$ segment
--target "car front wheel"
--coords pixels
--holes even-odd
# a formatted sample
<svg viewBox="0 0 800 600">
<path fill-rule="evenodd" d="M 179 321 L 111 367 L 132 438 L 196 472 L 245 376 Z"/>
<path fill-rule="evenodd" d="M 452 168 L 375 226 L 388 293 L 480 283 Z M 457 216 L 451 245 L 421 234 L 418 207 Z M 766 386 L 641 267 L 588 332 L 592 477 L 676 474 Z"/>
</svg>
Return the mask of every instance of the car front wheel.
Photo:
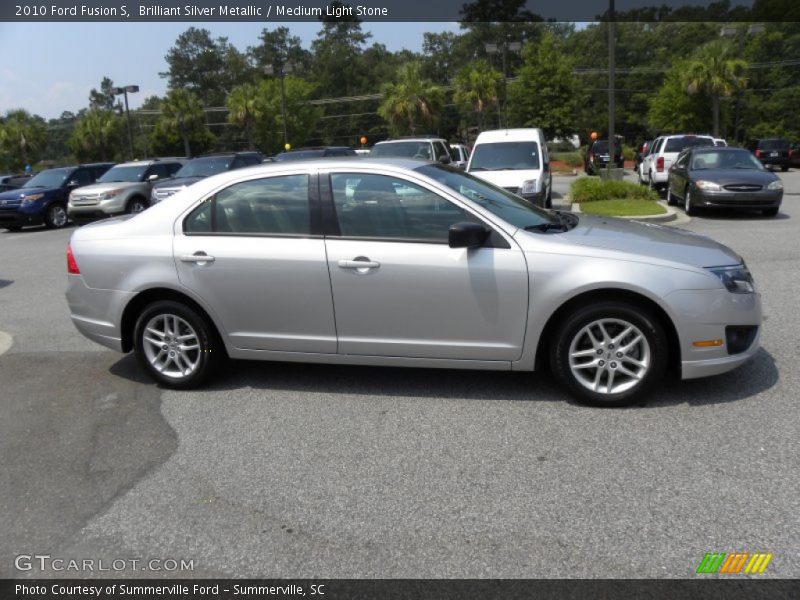
<svg viewBox="0 0 800 600">
<path fill-rule="evenodd" d="M 135 352 L 140 363 L 154 380 L 166 387 L 178 389 L 191 389 L 202 385 L 215 371 L 225 356 L 223 346 L 211 324 L 193 309 L 181 303 L 172 301 L 160 301 L 147 306 L 137 319 L 134 336 Z"/>
<path fill-rule="evenodd" d="M 677 201 L 675 197 L 672 193 L 669 184 L 667 186 L 666 197 L 666 201 L 668 205 L 673 205 L 677 204 Z"/>
<path fill-rule="evenodd" d="M 67 225 L 68 219 L 67 212 L 63 204 L 56 202 L 48 207 L 45 214 L 45 226 L 48 228 L 61 228 Z"/>
<path fill-rule="evenodd" d="M 684 197 L 684 206 L 685 214 L 690 216 L 696 213 L 696 210 L 692 204 L 691 197 L 691 189 L 687 186 Z"/>
<path fill-rule="evenodd" d="M 142 198 L 134 198 L 128 203 L 126 212 L 130 214 L 134 214 L 142 212 L 148 208 L 147 202 Z"/>
<path fill-rule="evenodd" d="M 555 376 L 579 402 L 597 406 L 608 407 L 626 406 L 638 402 L 663 378 L 667 363 L 667 339 L 658 321 L 645 309 L 623 302 L 606 301 L 593 304 L 577 310 L 566 318 L 556 334 L 555 343 L 551 350 L 551 367 Z"/>
</svg>

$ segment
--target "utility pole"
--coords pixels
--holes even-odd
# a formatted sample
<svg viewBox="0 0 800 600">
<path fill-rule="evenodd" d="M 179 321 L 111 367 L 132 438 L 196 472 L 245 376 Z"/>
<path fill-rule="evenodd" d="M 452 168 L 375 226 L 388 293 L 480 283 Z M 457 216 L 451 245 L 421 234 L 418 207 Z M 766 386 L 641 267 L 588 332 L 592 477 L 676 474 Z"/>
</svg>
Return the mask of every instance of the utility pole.
<svg viewBox="0 0 800 600">
<path fill-rule="evenodd" d="M 615 155 L 615 66 L 615 27 L 614 0 L 609 0 L 608 25 L 608 56 L 609 72 L 608 87 L 608 111 L 609 151 L 609 160 L 607 164 L 607 171 L 608 179 L 611 179 L 612 165 Z"/>
<path fill-rule="evenodd" d="M 135 93 L 139 91 L 139 85 L 130 85 L 122 87 L 115 87 L 111 89 L 111 93 L 115 95 L 124 95 L 125 111 L 126 115 L 128 136 L 129 148 L 129 160 L 134 158 L 133 142 L 131 122 L 128 101 L 128 93 Z"/>
</svg>

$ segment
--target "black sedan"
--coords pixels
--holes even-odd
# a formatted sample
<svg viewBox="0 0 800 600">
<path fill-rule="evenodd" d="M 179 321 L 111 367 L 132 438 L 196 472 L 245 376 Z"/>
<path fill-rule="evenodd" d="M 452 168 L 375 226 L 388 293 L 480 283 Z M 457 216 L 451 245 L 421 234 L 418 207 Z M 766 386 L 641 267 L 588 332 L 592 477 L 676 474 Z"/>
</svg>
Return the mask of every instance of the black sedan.
<svg viewBox="0 0 800 600">
<path fill-rule="evenodd" d="M 715 147 L 687 148 L 681 153 L 669 170 L 667 193 L 667 204 L 676 204 L 681 201 L 688 215 L 694 214 L 698 208 L 735 208 L 760 211 L 767 216 L 774 216 L 778 214 L 783 195 L 783 184 L 779 177 L 766 169 L 749 151 L 737 148 Z"/>
</svg>

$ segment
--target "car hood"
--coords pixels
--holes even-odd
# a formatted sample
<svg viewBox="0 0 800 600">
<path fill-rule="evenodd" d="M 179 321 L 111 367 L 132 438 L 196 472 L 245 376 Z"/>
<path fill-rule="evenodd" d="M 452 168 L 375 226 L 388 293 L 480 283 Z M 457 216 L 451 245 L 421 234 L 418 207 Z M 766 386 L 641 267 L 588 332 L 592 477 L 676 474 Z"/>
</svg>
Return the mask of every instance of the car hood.
<svg viewBox="0 0 800 600">
<path fill-rule="evenodd" d="M 690 173 L 693 180 L 709 180 L 724 185 L 741 183 L 750 184 L 755 184 L 765 186 L 774 181 L 780 178 L 771 172 L 752 169 L 710 169 L 706 170 L 695 170 Z"/>
<path fill-rule="evenodd" d="M 102 182 L 76 188 L 78 189 L 81 195 L 88 195 L 101 194 L 134 186 L 141 185 L 141 182 L 108 182 L 102 183 Z"/>
<path fill-rule="evenodd" d="M 205 178 L 201 176 L 193 176 L 191 177 L 174 178 L 165 180 L 154 185 L 154 188 L 177 188 L 189 186 Z"/>
<path fill-rule="evenodd" d="M 526 169 L 524 170 L 508 170 L 486 171 L 479 170 L 477 171 L 470 171 L 470 174 L 500 187 L 521 187 L 524 181 L 541 177 L 541 170 Z"/>
<path fill-rule="evenodd" d="M 581 213 L 578 225 L 568 232 L 557 235 L 567 242 L 583 246 L 624 252 L 640 257 L 646 257 L 680 263 L 698 267 L 727 266 L 742 263 L 741 257 L 731 249 L 709 238 L 682 229 L 633 220 L 598 217 Z"/>
<path fill-rule="evenodd" d="M 59 191 L 60 188 L 18 188 L 16 189 L 0 193 L 0 200 L 19 200 L 24 197 L 36 194 L 51 194 Z"/>
</svg>

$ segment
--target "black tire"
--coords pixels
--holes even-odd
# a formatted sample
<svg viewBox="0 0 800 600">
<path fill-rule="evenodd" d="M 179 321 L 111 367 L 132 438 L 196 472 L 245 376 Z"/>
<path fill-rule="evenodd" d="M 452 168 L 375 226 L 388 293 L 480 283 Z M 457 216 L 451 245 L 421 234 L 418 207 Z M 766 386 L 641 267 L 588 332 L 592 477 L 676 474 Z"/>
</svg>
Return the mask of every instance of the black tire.
<svg viewBox="0 0 800 600">
<path fill-rule="evenodd" d="M 552 208 L 552 182 L 551 185 L 548 191 L 545 201 L 545 208 L 550 209 Z"/>
<path fill-rule="evenodd" d="M 677 201 L 675 197 L 671 192 L 671 190 L 668 182 L 666 190 L 666 201 L 668 205 L 673 206 L 677 204 Z"/>
<path fill-rule="evenodd" d="M 658 192 L 657 187 L 653 179 L 653 175 L 652 171 L 650 171 L 647 183 L 648 188 L 652 190 Z"/>
<path fill-rule="evenodd" d="M 781 171 L 783 172 L 787 172 L 789 168 L 787 165 L 783 165 L 782 167 L 781 165 Z"/>
<path fill-rule="evenodd" d="M 667 338 L 658 320 L 647 310 L 642 307 L 622 301 L 601 301 L 577 309 L 566 317 L 556 332 L 550 355 L 551 368 L 556 379 L 581 403 L 601 407 L 620 407 L 643 403 L 647 395 L 663 378 L 667 368 L 668 350 Z M 649 350 L 649 361 L 647 369 L 638 380 L 623 375 L 623 385 L 632 384 L 627 388 L 617 393 L 605 391 L 593 391 L 581 382 L 570 367 L 570 347 L 575 339 L 582 335 L 582 330 L 590 324 L 607 319 L 631 324 L 641 332 Z M 612 361 L 619 360 L 619 365 L 623 364 L 624 360 L 615 359 L 609 354 L 606 360 Z M 602 352 L 615 352 L 605 348 Z M 613 337 L 615 329 L 608 333 Z M 608 362 L 609 368 L 615 362 Z M 608 375 L 606 374 L 606 385 L 608 385 Z M 616 325 L 622 329 L 625 325 Z"/>
<path fill-rule="evenodd" d="M 46 228 L 53 229 L 62 228 L 66 226 L 69 220 L 66 209 L 62 203 L 58 202 L 53 202 L 46 210 L 44 219 Z"/>
<path fill-rule="evenodd" d="M 764 209 L 762 210 L 762 214 L 767 217 L 776 217 L 779 212 L 779 207 L 770 207 L 772 208 Z"/>
<path fill-rule="evenodd" d="M 150 206 L 147 200 L 141 197 L 132 197 L 128 202 L 126 208 L 126 213 L 130 214 L 135 213 L 141 212 L 145 210 Z"/>
<path fill-rule="evenodd" d="M 192 389 L 201 386 L 216 372 L 227 356 L 223 345 L 212 324 L 192 308 L 179 302 L 167 300 L 153 303 L 144 308 L 137 319 L 134 331 L 134 350 L 140 364 L 157 383 L 172 389 Z M 197 352 L 190 357 L 197 361 L 196 366 L 190 374 L 184 377 L 166 375 L 155 368 L 148 357 L 145 347 L 145 328 L 150 321 L 166 315 L 178 317 L 191 327 L 196 335 L 198 349 L 184 352 Z"/>
<path fill-rule="evenodd" d="M 7 231 L 12 232 L 17 232 L 21 230 L 22 228 L 22 226 L 18 226 L 14 225 L 16 226 L 6 226 L 4 227 Z"/>
<path fill-rule="evenodd" d="M 689 216 L 695 215 L 697 212 L 697 210 L 694 206 L 691 201 L 691 191 L 689 187 L 687 187 L 684 193 L 684 210 L 686 215 Z"/>
</svg>

